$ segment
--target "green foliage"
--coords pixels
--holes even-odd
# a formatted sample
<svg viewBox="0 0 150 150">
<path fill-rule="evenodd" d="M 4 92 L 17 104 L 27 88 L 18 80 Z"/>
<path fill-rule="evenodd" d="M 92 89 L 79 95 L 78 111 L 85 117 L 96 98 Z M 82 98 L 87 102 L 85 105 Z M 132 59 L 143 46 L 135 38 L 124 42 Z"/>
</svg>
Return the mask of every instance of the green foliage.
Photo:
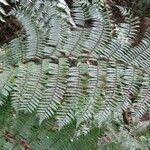
<svg viewBox="0 0 150 150">
<path fill-rule="evenodd" d="M 150 5 L 150 0 L 139 0 L 137 6 L 138 4 L 138 6 L 140 9 L 142 13 L 145 17 L 150 17 L 150 11 L 149 13 Z"/>
<path fill-rule="evenodd" d="M 42 149 L 47 150 L 52 149 L 56 150 L 65 149 L 67 150 L 72 149 L 78 149 L 80 148 L 89 150 L 95 146 L 99 135 L 100 134 L 100 130 L 98 128 L 92 129 L 89 133 L 85 135 L 81 135 L 79 138 L 75 138 L 75 124 L 73 123 L 65 127 L 65 128 L 58 132 L 58 129 L 53 119 L 49 120 L 43 124 L 39 125 L 35 115 L 33 114 L 21 114 L 23 113 L 16 114 L 14 110 L 10 107 L 10 102 L 6 102 L 8 103 L 3 106 L 1 106 L 1 112 L 0 121 L 3 122 L 0 126 L 1 129 L 0 134 L 1 135 L 0 142 L 0 149 L 3 150 L 9 150 L 11 149 L 20 150 L 25 144 L 30 146 L 31 149 Z M 85 143 L 88 142 L 88 145 Z"/>
<path fill-rule="evenodd" d="M 141 125 L 141 131 L 148 129 L 148 122 L 140 123 L 141 117 L 150 110 L 150 28 L 146 29 L 144 36 L 140 42 L 135 45 L 136 39 L 139 33 L 140 23 L 139 18 L 133 14 L 131 10 L 118 6 L 120 13 L 124 16 L 124 21 L 118 25 L 114 22 L 111 11 L 108 7 L 97 2 L 89 3 L 83 0 L 74 0 L 70 9 L 65 5 L 60 9 L 56 1 L 48 0 L 44 2 L 35 0 L 31 2 L 27 1 L 21 1 L 20 6 L 9 13 L 14 16 L 22 25 L 22 31 L 16 34 L 16 38 L 1 46 L 0 51 L 0 106 L 1 104 L 0 120 L 1 136 L 0 141 L 1 149 L 20 149 L 26 146 L 36 150 L 41 149 L 46 150 L 50 149 L 57 150 L 69 150 L 76 149 L 87 150 L 103 148 L 104 149 L 139 149 L 148 150 L 149 145 L 149 135 L 142 134 L 138 135 L 136 131 Z M 125 129 L 122 114 L 128 108 L 132 109 L 132 118 L 134 118 L 133 124 L 129 125 L 129 130 Z M 114 121 L 119 125 L 114 127 Z M 135 139 L 132 134 L 136 137 Z"/>
</svg>

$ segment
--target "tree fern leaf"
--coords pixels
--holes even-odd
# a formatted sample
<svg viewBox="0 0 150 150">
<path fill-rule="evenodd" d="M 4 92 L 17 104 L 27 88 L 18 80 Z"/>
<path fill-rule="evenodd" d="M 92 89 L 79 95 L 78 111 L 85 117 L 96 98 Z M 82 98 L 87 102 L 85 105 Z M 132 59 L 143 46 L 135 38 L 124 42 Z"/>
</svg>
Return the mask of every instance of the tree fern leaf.
<svg viewBox="0 0 150 150">
<path fill-rule="evenodd" d="M 39 114 L 37 114 L 40 119 L 40 123 L 41 122 L 50 116 L 52 116 L 54 113 L 58 108 L 61 103 L 62 100 L 65 92 L 66 90 L 66 80 L 68 73 L 68 64 L 67 59 L 60 58 L 59 61 L 59 65 L 53 63 L 49 64 L 49 68 L 48 73 L 50 77 L 45 85 L 46 88 L 45 89 L 43 92 L 42 100 L 40 101 L 39 106 L 37 112 Z"/>
<path fill-rule="evenodd" d="M 44 55 L 48 57 L 48 56 L 52 55 L 52 56 L 54 55 L 59 56 L 62 54 L 59 52 L 63 51 L 62 48 L 65 42 L 66 38 L 70 32 L 69 28 L 68 30 L 68 26 L 62 19 L 55 17 L 54 17 L 55 19 L 51 21 L 50 22 L 50 28 L 47 34 L 47 40 L 48 38 L 46 46 L 44 49 Z M 57 38 L 54 38 L 55 37 Z"/>
<path fill-rule="evenodd" d="M 40 59 L 43 55 L 43 50 L 45 46 L 45 37 L 44 33 L 40 30 L 39 29 L 34 20 L 30 15 L 30 13 L 21 11 L 19 12 L 17 13 L 19 14 L 16 14 L 17 19 L 22 23 L 26 31 L 27 39 L 27 45 L 26 56 L 27 58 L 25 59 L 32 59 L 36 57 L 40 57 Z"/>
<path fill-rule="evenodd" d="M 75 150 L 79 149 L 86 150 L 90 150 L 97 146 L 97 142 L 96 144 L 95 140 L 96 142 L 100 134 L 100 130 L 96 129 L 92 129 L 90 132 L 85 135 L 82 135 L 76 139 L 72 142 L 65 144 L 63 148 L 65 150 L 71 150 L 69 149 Z"/>
<path fill-rule="evenodd" d="M 80 3 L 77 1 L 73 3 L 72 10 L 71 12 L 75 23 L 77 25 L 76 29 L 73 29 L 73 30 L 65 40 L 65 43 L 62 49 L 62 53 L 63 52 L 68 56 L 78 56 L 76 57 L 80 56 L 83 50 L 83 47 L 80 45 L 83 45 L 84 42 L 86 37 L 87 36 L 89 31 L 88 30 L 85 26 L 86 26 L 86 20 L 90 19 L 89 18 L 88 11 L 89 10 L 84 8 L 86 8 L 82 2 Z"/>
<path fill-rule="evenodd" d="M 133 17 L 133 16 L 131 13 L 128 17 L 128 14 L 125 18 L 127 19 L 125 19 L 125 23 L 121 23 L 118 30 L 118 34 L 116 38 L 113 38 L 111 42 L 107 45 L 107 47 L 100 52 L 100 53 L 108 58 L 113 58 L 117 60 L 120 60 L 121 57 L 125 55 L 123 54 L 126 53 L 126 52 L 131 46 L 133 40 L 134 40 L 133 38 L 137 33 L 139 25 L 139 21 L 137 17 Z"/>
<path fill-rule="evenodd" d="M 150 49 L 150 43 L 149 45 L 150 41 L 150 34 L 148 33 L 145 34 L 145 39 L 144 37 L 140 45 L 131 49 L 131 52 L 129 52 L 128 58 L 129 59 L 125 61 L 129 63 L 129 64 L 136 65 L 138 67 L 142 67 L 140 68 L 148 73 L 149 73 L 149 68 L 150 64 L 149 66 L 150 61 L 149 63 Z"/>
<path fill-rule="evenodd" d="M 79 98 L 80 98 L 82 94 L 81 95 L 79 76 L 79 71 L 77 67 L 71 67 L 69 70 L 69 77 L 67 81 L 67 87 L 66 92 L 64 97 L 64 101 L 60 107 L 57 112 L 57 120 L 59 121 L 57 121 L 60 128 L 61 128 L 66 124 L 70 123 L 72 119 L 74 119 L 75 114 L 74 110 L 76 106 L 76 104 L 79 100 Z"/>
<path fill-rule="evenodd" d="M 89 37 L 87 37 L 87 39 L 85 43 L 84 42 L 84 46 L 88 52 L 89 51 L 91 54 L 93 51 L 96 52 L 98 55 L 100 51 L 102 49 L 103 49 L 110 40 L 111 38 L 110 32 L 111 30 L 111 26 L 110 28 L 111 23 L 110 23 L 111 21 L 108 15 L 109 12 L 108 12 L 105 10 L 95 5 L 92 5 L 89 9 L 89 13 L 91 16 L 91 20 L 92 18 L 93 22 L 90 33 Z"/>
<path fill-rule="evenodd" d="M 147 130 L 149 127 L 149 121 L 144 121 L 139 123 L 137 125 L 131 129 L 131 132 L 135 134 L 135 135 L 139 135 L 143 132 L 147 132 Z"/>
<path fill-rule="evenodd" d="M 1 47 L 5 50 L 4 55 L 3 53 L 1 57 L 0 55 L 1 59 L 2 62 L 3 60 L 3 64 L 6 66 L 7 65 L 17 65 L 19 63 L 24 61 L 26 56 L 25 46 L 24 47 L 23 41 L 21 37 L 17 38 L 16 38 L 11 41 L 8 45 Z"/>
<path fill-rule="evenodd" d="M 13 68 L 4 68 L 3 68 L 1 73 L 0 71 L 0 105 L 2 105 L 4 100 L 5 99 L 3 98 L 8 96 L 10 91 L 11 91 L 11 80 L 13 80 L 13 76 L 15 75 L 15 69 Z"/>
<path fill-rule="evenodd" d="M 85 3 L 81 1 L 81 2 L 78 0 L 74 2 L 72 7 L 71 11 L 73 18 L 74 21 L 76 25 L 80 27 L 84 27 L 86 18 L 88 17 L 88 10 L 86 6 L 86 3 Z"/>
<path fill-rule="evenodd" d="M 41 98 L 43 87 L 43 79 L 44 77 L 42 67 L 41 65 L 37 65 L 33 63 L 28 63 L 30 64 L 19 66 L 19 67 L 17 76 L 12 93 L 12 106 L 17 110 L 22 110 L 26 112 L 32 112 L 37 106 Z"/>
<path fill-rule="evenodd" d="M 136 92 L 137 94 L 138 88 L 136 84 L 138 81 L 139 75 L 138 77 L 139 72 L 134 68 L 129 66 L 130 67 L 128 67 L 122 70 L 125 70 L 121 73 L 123 73 L 122 76 L 122 82 L 121 80 L 122 84 L 121 83 L 122 87 L 121 89 L 122 95 L 120 99 L 120 103 L 118 102 L 117 110 L 121 109 L 120 111 L 121 113 L 123 109 L 124 111 L 127 110 L 127 109 L 131 103 L 131 95 L 135 95 Z"/>
<path fill-rule="evenodd" d="M 103 93 L 100 89 L 100 88 L 102 85 L 103 84 L 101 80 L 102 75 L 101 68 L 99 66 L 89 65 L 88 66 L 88 74 L 89 78 L 88 81 L 87 91 L 86 91 L 88 96 L 84 98 L 84 97 L 80 99 L 84 101 L 81 104 L 82 108 L 79 112 L 79 114 L 77 113 L 78 114 L 77 117 L 77 123 L 79 124 L 85 121 L 88 121 L 93 118 L 95 113 L 99 106 L 98 105 L 100 104 L 101 94 Z"/>
<path fill-rule="evenodd" d="M 81 96 L 79 100 L 79 101 L 76 102 L 75 115 L 77 119 L 77 127 L 82 121 L 86 120 L 86 117 L 91 115 L 89 112 L 86 116 L 85 114 L 86 110 L 87 110 L 88 106 L 90 107 L 88 104 L 90 103 L 88 97 L 87 93 L 88 85 L 88 81 L 89 83 L 88 78 L 89 78 L 88 71 L 88 65 L 85 63 L 80 63 L 78 67 L 79 71 L 79 79 L 80 83 L 79 81 L 81 88 L 82 86 L 81 91 L 82 95 Z"/>
<path fill-rule="evenodd" d="M 107 119 L 110 115 L 112 111 L 117 105 L 118 102 L 120 98 L 121 93 L 120 92 L 118 87 L 120 86 L 120 74 L 122 69 L 119 68 L 119 66 L 115 66 L 115 64 L 109 64 L 111 67 L 106 66 L 109 65 L 104 63 L 102 67 L 102 61 L 100 65 L 102 69 L 101 69 L 106 75 L 103 80 L 104 84 L 104 86 L 103 88 L 105 89 L 103 95 L 104 93 L 104 95 L 103 99 L 99 108 L 99 110 L 96 114 L 95 118 L 98 122 L 100 124 Z"/>
<path fill-rule="evenodd" d="M 134 111 L 136 118 L 142 117 L 145 112 L 147 112 L 147 109 L 149 112 L 150 106 L 150 76 L 146 74 L 145 75 L 143 78 L 142 87 L 141 85 L 140 93 L 137 99 L 136 98 L 136 103 L 134 104 L 135 108 L 135 113 Z"/>
<path fill-rule="evenodd" d="M 52 149 L 56 150 L 69 149 L 91 149 L 108 148 L 114 144 L 116 149 L 143 149 L 139 142 L 141 137 L 134 138 L 128 131 L 135 135 L 133 126 L 141 121 L 144 114 L 150 111 L 150 89 L 150 72 L 149 74 L 150 63 L 149 59 L 150 33 L 148 28 L 144 34 L 141 41 L 136 46 L 134 43 L 138 35 L 140 25 L 139 18 L 128 9 L 117 6 L 124 20 L 117 25 L 113 21 L 113 17 L 108 7 L 112 7 L 101 1 L 76 0 L 68 1 L 71 13 L 65 1 L 59 2 L 66 5 L 60 10 L 55 0 L 38 0 L 30 1 L 26 0 L 20 2 L 20 5 L 10 12 L 11 15 L 16 16 L 16 20 L 22 23 L 22 29 L 18 35 L 8 43 L 4 44 L 0 50 L 0 105 L 4 104 L 5 109 L 7 103 L 11 103 L 12 108 L 8 111 L 1 107 L 3 118 L 0 114 L 0 127 L 2 128 L 0 142 L 0 149 L 7 149 L 5 148 L 17 149 L 22 148 L 20 144 L 24 139 L 31 149 Z M 125 123 L 122 112 L 126 112 L 131 110 L 131 123 Z M 15 142 L 11 143 L 10 139 L 7 139 L 7 133 L 11 133 L 12 137 Z M 3 120 L 8 125 L 3 125 Z M 81 145 L 82 142 L 88 145 Z M 91 129 L 95 129 L 94 133 Z"/>
</svg>

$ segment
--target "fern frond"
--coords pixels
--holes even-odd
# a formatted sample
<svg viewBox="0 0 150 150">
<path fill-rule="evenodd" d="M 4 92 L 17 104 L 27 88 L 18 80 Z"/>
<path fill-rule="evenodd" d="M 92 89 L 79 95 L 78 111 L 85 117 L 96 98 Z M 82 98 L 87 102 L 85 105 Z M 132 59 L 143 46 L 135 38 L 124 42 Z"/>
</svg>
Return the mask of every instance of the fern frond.
<svg viewBox="0 0 150 150">
<path fill-rule="evenodd" d="M 89 13 L 93 21 L 90 33 L 86 40 L 84 44 L 84 48 L 85 47 L 87 52 L 92 53 L 94 53 L 99 54 L 101 50 L 105 48 L 107 43 L 111 40 L 111 24 L 112 20 L 111 20 L 109 15 L 112 14 L 103 8 L 94 4 L 96 5 L 92 5 L 89 9 Z"/>
<path fill-rule="evenodd" d="M 63 46 L 61 51 L 65 53 L 65 55 L 69 56 L 73 56 L 74 58 L 74 56 L 78 57 L 82 54 L 83 50 L 83 48 L 82 46 L 85 40 L 87 35 L 88 35 L 88 29 L 86 29 L 86 22 L 89 18 L 88 9 L 87 9 L 85 4 L 81 2 L 81 4 L 79 1 L 75 1 L 72 6 L 72 16 L 75 23 L 77 27 L 75 29 L 71 29 L 74 31 L 70 32 L 69 36 L 67 36 L 64 42 L 64 46 Z"/>
<path fill-rule="evenodd" d="M 12 105 L 15 109 L 16 111 L 21 110 L 25 111 L 26 112 L 33 112 L 39 103 L 42 97 L 42 93 L 44 81 L 43 80 L 44 78 L 43 69 L 42 65 L 37 65 L 33 63 L 29 63 L 25 65 L 19 65 L 18 72 L 16 76 L 16 79 L 13 86 L 12 95 Z"/>
<path fill-rule="evenodd" d="M 125 55 L 130 47 L 131 47 L 132 42 L 134 39 L 134 37 L 137 33 L 139 25 L 139 21 L 137 17 L 135 17 L 131 14 L 127 14 L 125 17 L 125 23 L 121 23 L 118 28 L 118 32 L 117 37 L 112 39 L 112 41 L 108 44 L 106 48 L 104 48 L 101 52 L 101 54 L 108 58 L 112 58 L 116 60 L 121 60 L 119 59 L 123 56 L 126 57 L 126 55 Z"/>
<path fill-rule="evenodd" d="M 144 132 L 147 132 L 149 128 L 149 125 L 150 127 L 149 121 L 144 121 L 137 124 L 137 125 L 131 128 L 131 131 L 134 135 L 139 136 Z"/>
<path fill-rule="evenodd" d="M 34 20 L 34 18 L 32 18 L 30 13 L 32 12 L 28 12 L 28 10 L 24 11 L 26 12 L 21 11 L 19 12 L 18 10 L 18 14 L 16 14 L 17 19 L 22 23 L 24 28 L 25 28 L 27 41 L 26 43 L 27 45 L 26 53 L 26 57 L 27 61 L 29 59 L 33 59 L 37 57 L 41 58 L 43 55 L 43 50 L 45 46 L 45 36 L 44 34 L 39 28 Z"/>
<path fill-rule="evenodd" d="M 9 92 L 10 92 L 12 87 L 12 83 L 11 83 L 13 80 L 15 73 L 16 75 L 16 71 L 15 69 L 10 67 L 11 68 L 2 68 L 0 69 L 1 73 L 0 74 L 0 105 L 2 105 L 4 101 L 4 97 L 5 98 L 9 96 Z"/>
<path fill-rule="evenodd" d="M 68 122 L 72 122 L 70 121 L 75 118 L 75 114 L 74 110 L 76 107 L 76 105 L 82 95 L 81 92 L 80 87 L 81 89 L 80 84 L 79 75 L 79 71 L 77 67 L 71 67 L 69 70 L 68 76 L 69 76 L 68 80 L 67 81 L 67 87 L 66 92 L 64 96 L 64 101 L 60 107 L 57 112 L 57 121 L 60 128 L 64 126 L 64 125 L 70 123 Z"/>
<path fill-rule="evenodd" d="M 51 21 L 50 22 L 50 28 L 48 32 L 47 33 L 47 40 L 46 47 L 44 49 L 44 56 L 47 57 L 54 56 L 54 59 L 57 55 L 57 57 L 61 56 L 62 48 L 65 42 L 66 38 L 69 35 L 70 31 L 68 28 L 68 26 L 65 22 L 65 21 L 60 18 L 54 17 L 55 19 Z M 57 36 L 56 37 L 56 38 L 53 37 Z"/>
<path fill-rule="evenodd" d="M 150 77 L 149 75 L 145 75 L 143 78 L 143 82 L 141 87 L 140 92 L 137 99 L 136 100 L 135 104 L 134 102 L 135 112 L 135 116 L 137 119 L 143 116 L 144 113 L 150 110 L 150 89 L 149 91 L 150 87 Z"/>
<path fill-rule="evenodd" d="M 66 90 L 66 81 L 68 73 L 69 65 L 67 59 L 60 58 L 59 60 L 59 64 L 55 64 L 53 63 L 49 64 L 48 68 L 48 72 L 47 73 L 49 76 L 48 81 L 45 85 L 45 90 L 43 91 L 42 98 L 40 102 L 37 110 L 37 114 L 40 119 L 40 122 L 42 122 L 42 121 L 50 116 L 54 115 L 54 113 L 58 108 L 61 103 L 62 99 L 63 101 L 63 96 Z"/>
<path fill-rule="evenodd" d="M 3 66 L 11 65 L 15 65 L 14 66 L 18 64 L 19 63 L 24 61 L 26 57 L 26 52 L 24 43 L 22 37 L 20 37 L 13 39 L 8 45 L 4 45 L 2 48 L 4 52 L 4 54 L 0 55 L 1 61 L 3 64 Z"/>
<path fill-rule="evenodd" d="M 80 69 L 82 70 L 87 67 L 87 72 L 83 72 L 83 74 L 81 73 L 80 81 L 81 87 L 84 86 L 83 92 L 83 96 L 79 99 L 82 99 L 78 102 L 78 106 L 76 111 L 77 115 L 77 123 L 79 124 L 85 121 L 88 121 L 93 118 L 97 109 L 99 109 L 98 106 L 101 102 L 103 93 L 100 89 L 101 85 L 102 87 L 103 81 L 102 82 L 103 75 L 101 75 L 105 72 L 102 72 L 101 68 L 99 68 L 99 66 L 90 65 L 84 64 L 84 67 Z M 86 80 L 83 80 L 84 79 Z"/>
<path fill-rule="evenodd" d="M 145 36 L 141 42 L 140 45 L 139 45 L 135 47 L 130 50 L 127 57 L 129 59 L 124 60 L 128 63 L 134 65 L 138 67 L 142 67 L 140 68 L 145 71 L 149 74 L 149 70 L 150 64 L 149 66 L 150 61 L 149 63 L 150 47 L 150 35 L 149 28 L 145 34 Z"/>
<path fill-rule="evenodd" d="M 36 0 L 34 1 L 21 1 L 20 5 L 9 14 L 16 16 L 17 20 L 22 23 L 22 29 L 10 42 L 3 45 L 0 50 L 0 104 L 9 109 L 5 110 L 0 108 L 4 117 L 0 115 L 0 126 L 2 129 L 0 133 L 0 149 L 22 149 L 20 144 L 22 140 L 32 149 L 55 149 L 59 150 L 66 149 L 96 149 L 100 147 L 109 148 L 115 143 L 115 149 L 119 145 L 119 149 L 137 149 L 142 148 L 142 144 L 140 137 L 134 138 L 130 133 L 136 134 L 131 126 L 137 123 L 146 112 L 150 112 L 150 70 L 150 62 L 149 58 L 150 54 L 150 33 L 148 28 L 143 38 L 138 45 L 134 45 L 140 25 L 139 18 L 133 15 L 132 11 L 122 7 L 117 6 L 124 18 L 124 22 L 117 25 L 113 22 L 113 17 L 107 6 L 101 2 L 96 0 L 92 2 L 81 0 L 73 0 L 69 11 L 67 4 L 63 10 L 58 9 L 58 4 L 63 2 Z M 128 130 L 120 128 L 124 126 L 122 113 L 130 109 L 134 110 L 131 116 L 136 118 L 136 122 L 126 124 Z M 2 120 L 6 122 L 7 126 L 1 125 Z M 114 122 L 118 124 L 114 130 Z M 8 138 L 8 133 L 14 136 Z M 83 143 L 87 143 L 88 140 L 88 144 L 84 146 Z M 3 146 L 1 141 L 6 143 Z M 6 115 L 8 120 L 4 119 Z M 104 131 L 100 131 L 102 127 Z"/>
<path fill-rule="evenodd" d="M 59 149 L 57 150 L 66 149 L 66 150 L 73 149 L 77 149 L 79 148 L 86 149 L 90 150 L 93 146 L 96 146 L 98 137 L 101 131 L 97 128 L 91 130 L 88 134 L 84 135 L 79 136 L 81 137 L 75 138 L 74 135 L 76 131 L 75 130 L 75 122 L 73 122 L 62 129 L 58 132 L 57 130 L 57 126 L 55 126 L 54 120 L 50 120 L 46 122 L 39 126 L 38 121 L 33 113 L 32 115 L 29 114 L 24 114 L 20 113 L 16 115 L 14 111 L 10 108 L 10 102 L 7 102 L 7 105 L 5 102 L 5 110 L 0 108 L 2 113 L 4 114 L 0 116 L 0 125 L 1 129 L 0 134 L 1 135 L 0 142 L 0 148 L 3 150 L 7 149 L 8 144 L 9 148 L 16 149 L 24 148 L 25 145 L 29 148 L 37 150 L 42 148 L 43 149 Z M 87 140 L 89 140 L 88 144 L 81 144 L 80 146 L 80 143 L 86 143 Z M 6 129 L 6 125 L 7 123 L 7 127 Z"/>
</svg>

